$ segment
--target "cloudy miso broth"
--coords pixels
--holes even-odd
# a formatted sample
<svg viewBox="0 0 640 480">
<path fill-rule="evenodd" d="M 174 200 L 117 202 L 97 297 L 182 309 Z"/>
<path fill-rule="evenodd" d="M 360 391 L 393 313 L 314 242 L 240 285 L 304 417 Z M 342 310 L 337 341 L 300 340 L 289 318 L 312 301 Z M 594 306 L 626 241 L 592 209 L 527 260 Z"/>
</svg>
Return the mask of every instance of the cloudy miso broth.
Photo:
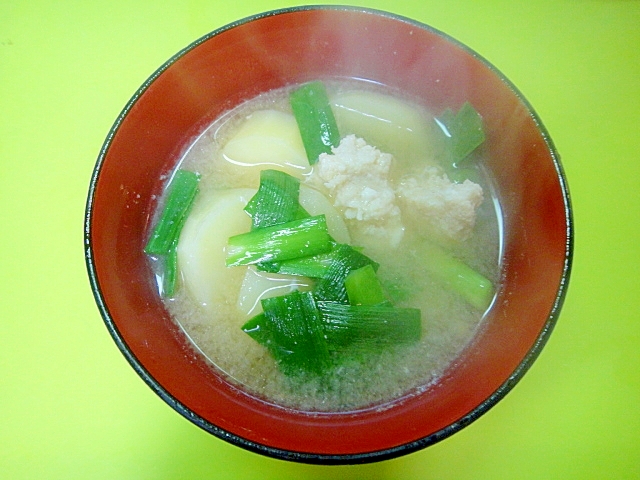
<svg viewBox="0 0 640 480">
<path fill-rule="evenodd" d="M 501 225 L 499 204 L 482 163 L 482 148 L 477 149 L 458 165 L 452 165 L 442 141 L 441 112 L 433 112 L 380 86 L 358 81 L 325 82 L 342 140 L 338 148 L 311 167 L 307 161 L 288 99 L 292 87 L 267 93 L 247 102 L 218 118 L 187 147 L 178 168 L 199 173 L 199 191 L 185 224 L 177 247 L 178 271 L 175 293 L 164 300 L 172 317 L 201 356 L 217 370 L 248 393 L 274 404 L 309 411 L 347 411 L 382 405 L 409 393 L 422 390 L 437 380 L 474 337 L 489 307 L 500 279 Z M 351 244 L 378 264 L 377 275 L 387 298 L 395 307 L 420 309 L 422 334 L 418 342 L 392 344 L 382 348 L 331 353 L 331 366 L 321 374 L 306 371 L 284 372 L 270 351 L 242 330 L 247 321 L 261 312 L 260 299 L 296 291 L 314 292 L 315 278 L 260 272 L 253 266 L 225 266 L 227 238 L 251 230 L 251 219 L 243 210 L 260 185 L 260 171 L 268 168 L 282 171 L 300 180 L 300 203 L 312 215 L 325 214 L 330 235 L 338 242 Z M 461 264 L 472 278 L 490 281 L 493 289 L 482 297 L 464 294 L 464 287 L 446 275 Z"/>
</svg>

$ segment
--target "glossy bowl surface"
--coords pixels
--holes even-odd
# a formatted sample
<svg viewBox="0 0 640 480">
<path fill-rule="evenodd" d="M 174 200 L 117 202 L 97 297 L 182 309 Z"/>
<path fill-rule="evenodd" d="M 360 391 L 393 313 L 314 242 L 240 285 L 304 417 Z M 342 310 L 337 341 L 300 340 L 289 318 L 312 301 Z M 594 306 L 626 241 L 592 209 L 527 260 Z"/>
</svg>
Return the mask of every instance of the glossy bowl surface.
<svg viewBox="0 0 640 480">
<path fill-rule="evenodd" d="M 420 449 L 441 440 L 471 423 L 501 399 L 530 367 L 551 334 L 567 290 L 573 247 L 572 217 L 568 190 L 557 152 L 539 118 L 517 89 L 483 58 L 446 35 L 424 24 L 383 12 L 350 7 L 301 7 L 265 13 L 236 22 L 201 38 L 170 59 L 142 85 L 118 117 L 103 146 L 90 185 L 85 224 L 85 255 L 92 289 L 105 322 L 118 347 L 145 382 L 171 406 L 195 424 L 217 436 L 252 451 L 284 459 L 316 463 L 354 463 L 381 460 Z M 325 77 L 355 77 L 383 83 L 418 98 L 435 111 L 470 101 L 486 120 L 489 167 L 496 180 L 504 216 L 505 235 L 503 280 L 494 307 L 477 337 L 440 380 L 421 394 L 400 399 L 391 408 L 363 410 L 355 413 L 315 414 L 276 407 L 251 397 L 225 380 L 195 355 L 161 303 L 143 249 L 151 217 L 166 174 L 173 169 L 185 144 L 219 115 L 243 101 L 274 88 Z"/>
</svg>

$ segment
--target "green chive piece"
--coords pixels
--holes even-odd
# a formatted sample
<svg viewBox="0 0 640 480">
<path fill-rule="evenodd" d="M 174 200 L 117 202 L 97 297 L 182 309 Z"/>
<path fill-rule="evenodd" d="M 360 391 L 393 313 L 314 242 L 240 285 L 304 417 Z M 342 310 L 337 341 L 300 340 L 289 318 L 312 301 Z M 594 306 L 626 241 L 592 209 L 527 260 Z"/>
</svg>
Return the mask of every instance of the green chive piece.
<svg viewBox="0 0 640 480">
<path fill-rule="evenodd" d="M 241 327 L 243 331 L 260 344 L 267 347 L 271 338 L 271 336 L 266 324 L 267 320 L 263 312 L 251 318 Z"/>
<path fill-rule="evenodd" d="M 301 215 L 299 201 L 299 180 L 284 172 L 270 169 L 260 171 L 260 185 L 257 192 L 244 209 L 252 218 L 252 229 L 268 227 L 285 223 L 296 219 Z"/>
<path fill-rule="evenodd" d="M 256 229 L 250 232 L 230 237 L 228 241 L 226 261 L 226 266 L 233 266 L 255 264 L 266 262 L 275 262 L 324 253 L 330 251 L 332 247 L 332 240 L 327 228 L 326 219 L 324 215 L 310 217 L 296 220 L 275 226 Z"/>
<path fill-rule="evenodd" d="M 448 157 L 453 166 L 456 167 L 474 151 L 479 146 L 484 142 L 486 138 L 483 126 L 483 120 L 481 116 L 469 102 L 466 102 L 455 115 L 450 109 L 445 110 L 435 121 L 439 125 L 444 137 L 444 142 Z"/>
<path fill-rule="evenodd" d="M 387 301 L 387 299 L 379 279 L 372 265 L 367 263 L 367 265 L 349 272 L 345 279 L 345 286 L 350 305 L 373 305 L 380 304 Z"/>
<path fill-rule="evenodd" d="M 301 370 L 318 374 L 323 373 L 329 366 L 330 358 L 325 336 L 323 324 L 313 296 L 309 292 L 303 293 L 295 291 L 286 295 L 268 298 L 262 300 L 263 313 L 249 320 L 242 328 L 249 335 L 268 349 L 284 373 L 289 374 L 295 373 Z"/>
<path fill-rule="evenodd" d="M 168 253 L 164 257 L 164 269 L 162 275 L 162 296 L 168 298 L 174 296 L 177 277 L 177 239 L 172 245 Z"/>
<path fill-rule="evenodd" d="M 318 301 L 317 304 L 331 350 L 343 348 L 352 344 L 357 344 L 375 348 L 403 343 L 409 343 L 419 341 L 422 333 L 421 310 L 413 308 L 400 308 L 387 305 L 350 305 L 333 302 Z"/>
<path fill-rule="evenodd" d="M 495 292 L 495 288 L 492 282 L 480 273 L 470 267 L 460 260 L 452 256 L 444 250 L 436 245 L 431 244 L 426 246 L 427 250 L 423 261 L 424 268 L 438 280 L 449 287 L 463 298 L 468 303 L 475 308 L 481 311 L 485 311 L 492 302 Z"/>
<path fill-rule="evenodd" d="M 305 84 L 290 93 L 290 104 L 297 122 L 305 149 L 310 165 L 315 164 L 322 153 L 331 153 L 331 148 L 339 145 L 340 137 L 336 121 L 330 105 L 324 84 L 318 80 Z"/>
<path fill-rule="evenodd" d="M 325 276 L 334 259 L 335 255 L 333 251 L 316 255 L 292 259 L 280 262 L 269 262 L 261 263 L 257 265 L 258 270 L 274 273 L 309 277 L 312 278 L 320 278 Z"/>
<path fill-rule="evenodd" d="M 322 278 L 320 278 L 314 290 L 315 297 L 319 300 L 333 301 L 343 303 L 348 303 L 348 297 L 345 285 L 345 280 L 347 276 L 351 271 L 362 267 L 369 264 L 377 271 L 379 265 L 371 259 L 350 246 L 345 244 L 338 244 L 332 252 L 333 256 L 333 261 Z"/>
<path fill-rule="evenodd" d="M 198 192 L 199 175 L 196 173 L 180 169 L 175 174 L 169 185 L 165 203 L 160 218 L 151 235 L 144 250 L 146 254 L 157 255 L 167 255 L 172 247 L 179 237 L 182 228 Z"/>
</svg>

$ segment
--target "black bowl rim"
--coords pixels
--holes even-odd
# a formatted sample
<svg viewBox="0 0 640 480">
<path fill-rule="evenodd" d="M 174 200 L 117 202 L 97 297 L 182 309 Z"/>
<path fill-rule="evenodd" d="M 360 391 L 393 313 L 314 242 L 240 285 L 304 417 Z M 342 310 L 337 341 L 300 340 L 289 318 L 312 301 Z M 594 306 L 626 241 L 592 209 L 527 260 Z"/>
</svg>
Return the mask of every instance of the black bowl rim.
<svg viewBox="0 0 640 480">
<path fill-rule="evenodd" d="M 101 149 L 91 178 L 85 212 L 84 233 L 85 261 L 94 298 L 108 330 L 119 349 L 133 368 L 148 386 L 170 406 L 185 418 L 204 430 L 230 443 L 250 451 L 274 458 L 304 463 L 329 465 L 370 463 L 389 459 L 418 451 L 447 438 L 477 420 L 509 393 L 522 378 L 540 354 L 556 324 L 566 296 L 572 267 L 574 244 L 574 229 L 571 199 L 565 174 L 556 148 L 540 118 L 521 92 L 491 63 L 472 49 L 445 33 L 426 24 L 398 14 L 372 8 L 341 5 L 305 5 L 267 11 L 240 19 L 210 32 L 196 40 L 175 54 L 153 73 L 134 94 L 120 113 L 108 134 Z M 563 194 L 566 229 L 565 259 L 560 283 L 555 300 L 544 326 L 534 344 L 509 378 L 484 401 L 467 414 L 443 429 L 415 441 L 387 449 L 353 454 L 328 455 L 279 449 L 254 442 L 220 428 L 196 414 L 170 394 L 146 369 L 136 357 L 124 341 L 110 313 L 98 281 L 95 268 L 91 237 L 91 223 L 96 187 L 107 152 L 123 120 L 141 96 L 159 76 L 180 58 L 211 38 L 236 27 L 262 18 L 308 10 L 338 10 L 376 15 L 407 23 L 435 34 L 457 46 L 482 62 L 512 91 L 525 106 L 541 133 L 551 154 Z"/>
</svg>

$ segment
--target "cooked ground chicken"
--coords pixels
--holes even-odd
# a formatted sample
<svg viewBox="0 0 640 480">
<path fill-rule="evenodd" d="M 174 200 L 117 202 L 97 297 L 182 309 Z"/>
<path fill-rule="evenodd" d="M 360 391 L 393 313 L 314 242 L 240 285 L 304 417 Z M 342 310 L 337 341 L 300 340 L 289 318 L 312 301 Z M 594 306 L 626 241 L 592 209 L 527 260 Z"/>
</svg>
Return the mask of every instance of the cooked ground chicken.
<svg viewBox="0 0 640 480">
<path fill-rule="evenodd" d="M 332 149 L 332 154 L 322 154 L 314 167 L 314 172 L 310 179 L 311 183 L 319 184 L 326 189 L 334 205 L 341 210 L 349 225 L 353 240 L 361 246 L 397 247 L 404 236 L 404 228 L 394 189 L 389 180 L 390 167 L 393 159 L 392 155 L 382 152 L 354 135 L 349 135 L 342 139 L 338 147 Z"/>
<path fill-rule="evenodd" d="M 353 135 L 349 135 L 342 140 L 339 146 L 333 149 L 331 154 L 321 154 L 314 170 L 314 174 L 320 178 L 334 200 L 335 206 L 342 209 L 346 218 L 367 221 L 379 221 L 392 216 L 399 216 L 400 212 L 395 200 L 395 192 L 388 179 L 391 162 L 393 157 L 389 154 L 381 152 L 376 148 L 367 144 L 364 140 Z"/>
<path fill-rule="evenodd" d="M 389 173 L 393 157 L 380 151 L 354 135 L 344 137 L 338 147 L 332 149 L 332 154 L 322 154 L 314 168 L 311 182 L 320 182 L 328 191 L 333 200 L 334 205 L 342 210 L 346 219 L 351 220 L 361 232 L 371 235 L 385 235 L 393 246 L 399 245 L 404 230 L 398 202 L 403 202 L 409 212 L 436 235 L 446 239 L 460 241 L 469 237 L 475 224 L 476 211 L 483 199 L 483 191 L 479 185 L 468 180 L 459 184 L 452 182 L 435 167 L 427 167 L 422 175 L 403 178 L 396 189 L 390 182 Z"/>
<path fill-rule="evenodd" d="M 470 236 L 474 227 L 476 218 L 476 211 L 483 200 L 483 189 L 477 184 L 466 179 L 463 183 L 452 183 L 445 174 L 441 174 L 437 168 L 427 168 L 421 177 L 408 177 L 403 179 L 397 189 L 398 195 L 408 208 L 417 213 L 420 219 L 428 224 L 435 234 L 443 236 L 448 239 L 460 241 L 464 240 Z"/>
</svg>

